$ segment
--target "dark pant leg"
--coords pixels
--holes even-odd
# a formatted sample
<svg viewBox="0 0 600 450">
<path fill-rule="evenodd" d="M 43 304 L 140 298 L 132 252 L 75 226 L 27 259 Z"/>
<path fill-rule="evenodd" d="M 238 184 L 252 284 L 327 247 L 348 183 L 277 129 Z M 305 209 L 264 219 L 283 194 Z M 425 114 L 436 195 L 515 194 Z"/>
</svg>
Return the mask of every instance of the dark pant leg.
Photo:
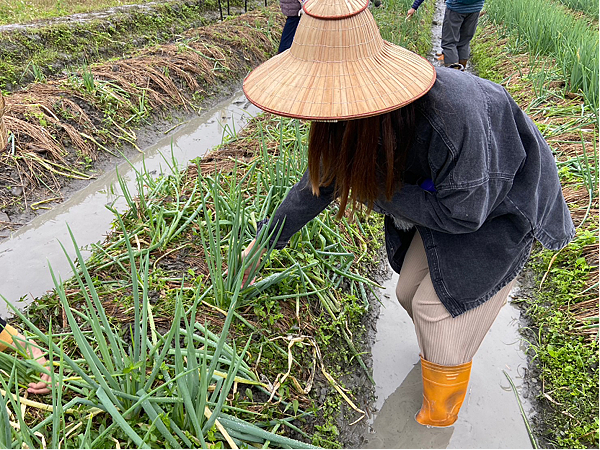
<svg viewBox="0 0 600 450">
<path fill-rule="evenodd" d="M 460 32 L 463 21 L 463 15 L 446 8 L 442 28 L 441 46 L 444 57 L 444 64 L 447 65 L 458 63 L 459 57 L 457 47 L 457 45 L 460 40 Z"/>
<path fill-rule="evenodd" d="M 283 29 L 282 35 L 278 51 L 280 53 L 290 48 L 292 44 L 293 40 L 300 18 L 300 16 L 288 16 Z"/>
<path fill-rule="evenodd" d="M 460 30 L 460 37 L 459 41 L 456 46 L 459 60 L 468 60 L 470 55 L 470 42 L 475 34 L 478 21 L 479 17 L 479 12 L 473 12 L 475 13 L 466 14 L 462 23 Z"/>
</svg>

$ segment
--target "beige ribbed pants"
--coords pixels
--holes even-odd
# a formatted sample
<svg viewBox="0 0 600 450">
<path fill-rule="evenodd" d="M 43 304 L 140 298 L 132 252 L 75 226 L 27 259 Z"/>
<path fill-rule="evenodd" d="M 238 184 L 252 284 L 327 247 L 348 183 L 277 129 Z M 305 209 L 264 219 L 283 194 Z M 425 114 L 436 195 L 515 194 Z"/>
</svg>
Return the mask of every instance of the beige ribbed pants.
<svg viewBox="0 0 600 450">
<path fill-rule="evenodd" d="M 433 287 L 422 240 L 418 232 L 416 232 L 402 266 L 396 291 L 397 298 L 413 320 L 422 358 L 428 361 L 445 366 L 459 365 L 471 361 L 502 307 L 506 304 L 508 295 L 512 287 L 514 280 L 483 304 L 454 318 L 450 315 L 437 296 Z"/>
</svg>

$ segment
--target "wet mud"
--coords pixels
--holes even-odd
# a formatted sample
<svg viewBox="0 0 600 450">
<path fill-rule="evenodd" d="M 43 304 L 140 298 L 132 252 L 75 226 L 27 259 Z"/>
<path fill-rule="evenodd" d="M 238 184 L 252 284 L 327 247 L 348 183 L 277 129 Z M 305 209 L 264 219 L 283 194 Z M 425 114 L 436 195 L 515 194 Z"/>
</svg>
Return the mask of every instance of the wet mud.
<svg viewBox="0 0 600 450">
<path fill-rule="evenodd" d="M 441 45 L 442 25 L 445 11 L 445 6 L 444 2 L 436 1 L 434 14 L 432 21 L 432 48 L 430 53 L 427 58 L 436 65 L 442 65 L 437 58 L 440 53 L 442 52 Z"/>
<path fill-rule="evenodd" d="M 524 380 L 527 369 L 527 359 L 519 332 L 521 325 L 519 309 L 509 303 L 503 308 L 474 358 L 469 388 L 457 422 L 453 426 L 445 428 L 430 428 L 419 424 L 413 419 L 420 408 L 422 399 L 422 386 L 418 344 L 411 319 L 396 299 L 395 292 L 398 275 L 394 274 L 384 282 L 376 325 L 376 339 L 371 350 L 377 398 L 374 407 L 374 412 L 363 448 L 531 448 L 531 443 L 516 398 L 505 373 L 511 378 L 521 395 L 525 387 Z M 519 286 L 511 292 L 511 297 L 518 295 Z M 524 407 L 528 412 L 532 406 L 525 400 Z"/>
</svg>

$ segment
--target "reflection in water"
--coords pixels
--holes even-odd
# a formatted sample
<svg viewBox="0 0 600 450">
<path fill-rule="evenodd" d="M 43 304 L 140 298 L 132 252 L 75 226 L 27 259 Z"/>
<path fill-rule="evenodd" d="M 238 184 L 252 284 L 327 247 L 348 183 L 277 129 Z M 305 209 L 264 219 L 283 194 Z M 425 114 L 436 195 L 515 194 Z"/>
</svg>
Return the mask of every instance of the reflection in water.
<svg viewBox="0 0 600 450">
<path fill-rule="evenodd" d="M 380 448 L 384 449 L 393 448 L 446 448 L 454 431 L 454 427 L 440 428 L 426 427 L 416 422 L 415 415 L 421 407 L 422 393 L 421 366 L 417 362 L 402 383 L 385 401 L 372 426 L 372 433 L 367 436 L 368 442 L 363 448 Z"/>
</svg>

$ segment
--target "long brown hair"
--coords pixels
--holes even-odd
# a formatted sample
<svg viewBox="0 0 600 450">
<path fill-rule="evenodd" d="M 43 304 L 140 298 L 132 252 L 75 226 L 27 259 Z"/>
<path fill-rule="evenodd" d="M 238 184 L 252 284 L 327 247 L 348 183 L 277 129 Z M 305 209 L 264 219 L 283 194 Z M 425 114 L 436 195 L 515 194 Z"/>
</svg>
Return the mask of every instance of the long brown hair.
<svg viewBox="0 0 600 450">
<path fill-rule="evenodd" d="M 309 133 L 308 166 L 313 195 L 319 195 L 319 188 L 335 183 L 334 195 L 340 199 L 340 207 L 337 217 L 342 218 L 349 201 L 353 212 L 361 202 L 367 206 L 368 212 L 372 209 L 374 202 L 379 195 L 379 177 L 385 174 L 385 195 L 389 201 L 395 191 L 401 187 L 407 152 L 412 142 L 415 124 L 415 111 L 413 103 L 389 113 L 367 118 L 336 122 L 313 122 Z"/>
</svg>

